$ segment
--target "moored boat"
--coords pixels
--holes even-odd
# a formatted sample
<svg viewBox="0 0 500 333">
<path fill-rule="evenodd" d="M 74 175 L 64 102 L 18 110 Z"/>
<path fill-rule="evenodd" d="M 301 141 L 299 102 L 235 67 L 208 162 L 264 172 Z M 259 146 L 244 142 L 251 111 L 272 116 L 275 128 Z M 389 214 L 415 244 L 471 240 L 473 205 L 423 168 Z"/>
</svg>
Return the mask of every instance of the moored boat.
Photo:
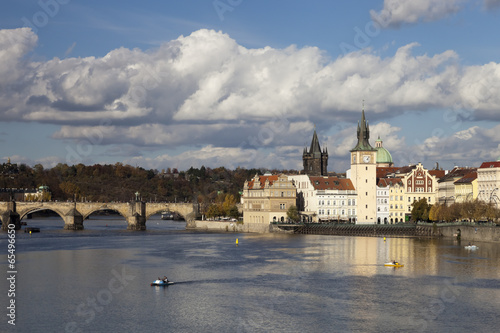
<svg viewBox="0 0 500 333">
<path fill-rule="evenodd" d="M 478 249 L 478 246 L 474 245 L 469 245 L 464 247 L 466 248 L 464 249 L 470 250 L 474 250 Z"/>
</svg>

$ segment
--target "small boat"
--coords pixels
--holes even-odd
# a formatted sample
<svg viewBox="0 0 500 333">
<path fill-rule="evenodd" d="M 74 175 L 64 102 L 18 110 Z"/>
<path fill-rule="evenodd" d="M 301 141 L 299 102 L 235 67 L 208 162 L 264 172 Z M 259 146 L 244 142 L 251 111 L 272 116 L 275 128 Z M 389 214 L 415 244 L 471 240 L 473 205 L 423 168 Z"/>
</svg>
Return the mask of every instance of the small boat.
<svg viewBox="0 0 500 333">
<path fill-rule="evenodd" d="M 170 281 L 166 280 L 168 281 L 160 280 L 156 280 L 150 284 L 152 285 L 150 286 L 168 286 L 174 284 L 174 282 Z"/>
<path fill-rule="evenodd" d="M 164 211 L 162 212 L 161 213 L 161 219 L 164 220 L 173 220 L 174 218 L 174 214 L 172 212 L 168 211 Z"/>
<path fill-rule="evenodd" d="M 26 227 L 24 230 L 25 233 L 29 233 L 27 232 L 31 233 L 40 232 L 40 228 L 34 227 Z"/>
<path fill-rule="evenodd" d="M 385 263 L 384 266 L 393 267 L 404 267 L 404 264 L 403 264 L 396 262 L 387 262 L 389 263 Z"/>
<path fill-rule="evenodd" d="M 475 250 L 479 248 L 478 246 L 474 245 L 469 245 L 464 247 L 466 248 L 464 249 L 471 250 Z"/>
</svg>

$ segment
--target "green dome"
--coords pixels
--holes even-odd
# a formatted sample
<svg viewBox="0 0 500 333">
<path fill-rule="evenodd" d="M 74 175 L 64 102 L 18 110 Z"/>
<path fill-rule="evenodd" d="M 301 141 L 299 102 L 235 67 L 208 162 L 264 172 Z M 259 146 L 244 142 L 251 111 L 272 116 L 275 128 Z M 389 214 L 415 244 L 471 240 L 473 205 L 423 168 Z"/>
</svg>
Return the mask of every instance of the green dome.
<svg viewBox="0 0 500 333">
<path fill-rule="evenodd" d="M 382 141 L 380 138 L 375 142 L 377 142 L 376 146 L 377 152 L 377 158 L 376 162 L 379 163 L 387 163 L 392 164 L 393 162 L 392 157 L 388 150 L 383 147 L 382 146 Z"/>
</svg>

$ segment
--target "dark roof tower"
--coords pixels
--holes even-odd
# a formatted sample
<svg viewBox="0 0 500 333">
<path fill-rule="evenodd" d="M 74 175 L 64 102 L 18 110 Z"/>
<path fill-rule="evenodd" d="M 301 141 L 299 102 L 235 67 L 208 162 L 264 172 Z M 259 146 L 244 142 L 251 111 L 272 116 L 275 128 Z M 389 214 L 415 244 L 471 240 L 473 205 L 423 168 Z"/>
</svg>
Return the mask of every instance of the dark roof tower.
<svg viewBox="0 0 500 333">
<path fill-rule="evenodd" d="M 377 150 L 371 146 L 369 142 L 369 136 L 370 136 L 369 132 L 369 127 L 368 123 L 365 118 L 364 107 L 363 107 L 361 119 L 361 124 L 359 121 L 358 123 L 357 132 L 357 136 L 358 140 L 357 144 L 351 151 L 370 151 Z"/>
<path fill-rule="evenodd" d="M 325 147 L 322 153 L 317 134 L 315 129 L 313 135 L 309 151 L 305 147 L 303 153 L 303 164 L 304 168 L 303 173 L 310 175 L 321 176 L 327 176 L 328 153 Z"/>
</svg>

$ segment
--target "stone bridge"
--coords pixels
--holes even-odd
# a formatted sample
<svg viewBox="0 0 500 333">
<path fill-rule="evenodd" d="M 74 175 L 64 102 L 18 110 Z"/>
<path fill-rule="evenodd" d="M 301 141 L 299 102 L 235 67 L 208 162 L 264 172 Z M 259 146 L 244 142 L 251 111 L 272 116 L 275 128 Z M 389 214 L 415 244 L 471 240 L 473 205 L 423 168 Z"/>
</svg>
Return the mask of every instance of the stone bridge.
<svg viewBox="0 0 500 333">
<path fill-rule="evenodd" d="M 39 211 L 48 210 L 55 212 L 64 220 L 64 229 L 69 230 L 82 230 L 84 221 L 88 216 L 97 211 L 108 210 L 116 211 L 126 219 L 128 225 L 127 230 L 146 230 L 146 222 L 150 217 L 163 211 L 169 211 L 177 213 L 185 218 L 187 223 L 193 221 L 196 217 L 197 210 L 195 204 L 185 203 L 148 203 L 140 201 L 136 201 L 124 203 L 81 202 L 13 202 L 0 202 L 0 219 L 2 222 L 2 230 L 7 230 L 9 224 L 14 224 L 17 231 L 21 226 L 20 221 L 29 214 Z"/>
</svg>

